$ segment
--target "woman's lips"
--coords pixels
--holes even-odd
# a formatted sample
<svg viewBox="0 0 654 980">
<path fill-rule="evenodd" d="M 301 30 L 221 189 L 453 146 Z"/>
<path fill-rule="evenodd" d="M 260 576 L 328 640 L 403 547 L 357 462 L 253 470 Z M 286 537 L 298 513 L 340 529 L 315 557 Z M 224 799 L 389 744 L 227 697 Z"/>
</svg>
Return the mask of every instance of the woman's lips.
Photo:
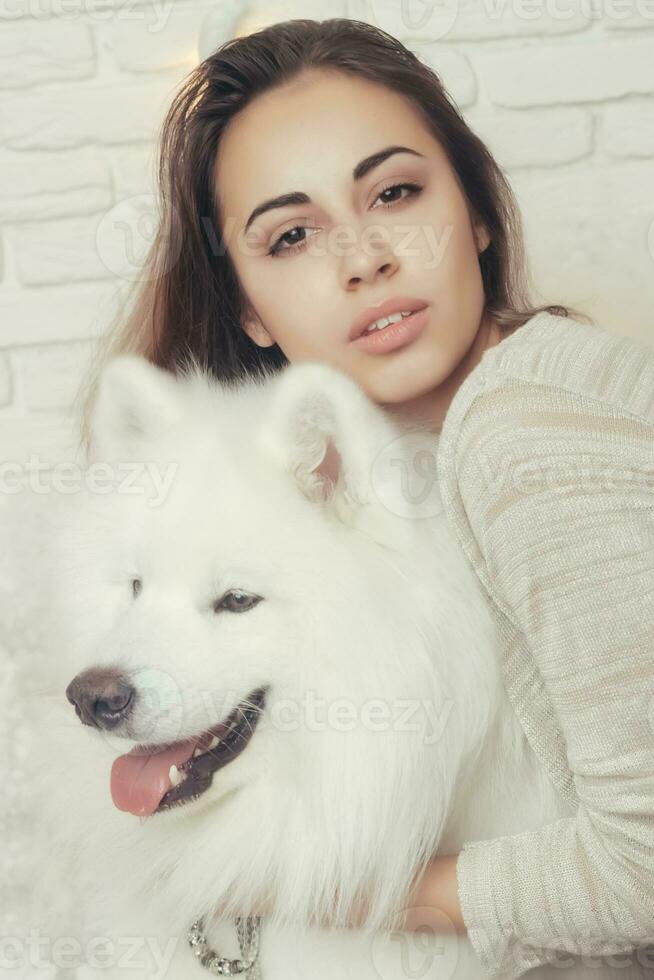
<svg viewBox="0 0 654 980">
<path fill-rule="evenodd" d="M 405 296 L 394 296 L 365 310 L 355 319 L 348 336 L 348 341 L 354 341 L 362 335 L 372 323 L 382 318 L 405 312 L 414 313 L 428 306 L 428 301 L 420 298 Z"/>
<path fill-rule="evenodd" d="M 429 316 L 429 307 L 426 307 L 403 319 L 380 330 L 375 330 L 363 334 L 351 342 L 355 346 L 364 351 L 371 354 L 384 354 L 407 345 L 419 336 L 427 324 Z"/>
</svg>

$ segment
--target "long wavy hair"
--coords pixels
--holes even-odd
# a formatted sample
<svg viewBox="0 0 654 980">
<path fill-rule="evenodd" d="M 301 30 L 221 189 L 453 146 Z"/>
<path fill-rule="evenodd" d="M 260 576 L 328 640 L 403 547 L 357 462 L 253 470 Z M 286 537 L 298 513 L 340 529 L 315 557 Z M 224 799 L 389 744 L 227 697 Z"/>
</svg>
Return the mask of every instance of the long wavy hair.
<svg viewBox="0 0 654 980">
<path fill-rule="evenodd" d="M 290 363 L 277 344 L 262 349 L 253 342 L 241 326 L 248 303 L 224 243 L 216 194 L 215 163 L 221 137 L 229 122 L 257 96 L 292 79 L 305 69 L 328 68 L 372 80 L 404 96 L 421 113 L 431 133 L 440 142 L 460 182 L 471 216 L 487 225 L 491 242 L 479 257 L 487 313 L 495 319 L 502 332 L 509 332 L 541 311 L 588 320 L 587 315 L 561 305 L 534 306 L 530 298 L 530 278 L 526 261 L 520 212 L 505 175 L 481 139 L 470 129 L 436 74 L 395 37 L 367 23 L 344 18 L 322 20 L 298 19 L 280 22 L 252 34 L 227 41 L 189 73 L 174 97 L 160 130 L 158 173 L 159 224 L 143 266 L 143 276 L 132 284 L 107 332 L 101 337 L 77 396 L 82 398 L 82 444 L 88 451 L 90 414 L 103 361 L 123 352 L 137 353 L 175 373 L 192 359 L 226 383 L 275 372 Z"/>
</svg>

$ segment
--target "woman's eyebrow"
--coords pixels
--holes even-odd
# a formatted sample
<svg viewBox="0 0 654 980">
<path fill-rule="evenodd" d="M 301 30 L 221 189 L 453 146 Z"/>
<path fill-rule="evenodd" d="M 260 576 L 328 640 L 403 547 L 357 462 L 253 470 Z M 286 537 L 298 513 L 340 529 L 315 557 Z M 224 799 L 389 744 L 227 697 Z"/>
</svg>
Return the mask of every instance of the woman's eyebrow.
<svg viewBox="0 0 654 980">
<path fill-rule="evenodd" d="M 285 207 L 291 205 L 308 204 L 312 203 L 311 199 L 305 192 L 295 192 L 287 193 L 268 200 L 257 206 L 250 215 L 243 231 L 247 232 L 254 220 L 262 214 L 268 211 Z M 420 157 L 424 157 L 424 155 L 410 148 L 402 146 L 390 146 L 360 161 L 355 167 L 352 173 L 354 182 L 361 180 L 371 171 L 391 156 L 398 153 L 408 153 Z"/>
</svg>

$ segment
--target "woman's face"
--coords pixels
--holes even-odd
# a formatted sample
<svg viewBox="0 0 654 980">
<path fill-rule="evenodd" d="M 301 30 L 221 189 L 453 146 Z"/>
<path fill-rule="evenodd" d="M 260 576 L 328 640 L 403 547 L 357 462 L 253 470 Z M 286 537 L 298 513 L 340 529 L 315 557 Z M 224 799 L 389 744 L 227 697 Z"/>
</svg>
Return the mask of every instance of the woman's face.
<svg viewBox="0 0 654 980">
<path fill-rule="evenodd" d="M 422 409 L 435 421 L 446 390 L 453 396 L 452 381 L 479 351 L 482 315 L 484 298 L 478 255 L 489 243 L 485 227 L 473 228 L 461 187 L 441 147 L 410 102 L 382 85 L 341 73 L 314 69 L 273 91 L 262 94 L 231 120 L 222 138 L 216 162 L 216 186 L 225 241 L 250 309 L 242 327 L 260 347 L 277 343 L 290 362 L 324 361 L 348 373 L 374 401 L 389 407 Z M 366 311 L 392 298 L 417 299 L 427 306 L 423 330 L 408 343 L 383 353 L 367 350 L 349 338 L 353 323 Z M 271 208 L 250 220 L 252 212 L 270 199 L 297 192 L 306 195 L 305 202 Z M 393 153 L 355 178 L 356 165 L 388 148 L 401 146 L 413 151 Z"/>
</svg>

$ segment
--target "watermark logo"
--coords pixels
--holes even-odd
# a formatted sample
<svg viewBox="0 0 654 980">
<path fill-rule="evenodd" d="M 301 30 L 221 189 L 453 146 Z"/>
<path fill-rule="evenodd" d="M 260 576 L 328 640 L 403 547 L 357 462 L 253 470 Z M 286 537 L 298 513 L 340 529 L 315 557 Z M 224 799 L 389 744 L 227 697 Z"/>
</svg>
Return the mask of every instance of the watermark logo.
<svg viewBox="0 0 654 980">
<path fill-rule="evenodd" d="M 405 909 L 398 918 L 398 925 L 410 924 L 411 931 L 401 928 L 390 933 L 382 932 L 375 933 L 370 944 L 370 956 L 377 975 L 383 980 L 424 980 L 436 977 L 440 980 L 450 980 L 456 972 L 460 956 L 460 941 L 451 918 L 442 910 L 428 906 Z"/>
<path fill-rule="evenodd" d="M 421 38 L 436 41 L 447 37 L 456 22 L 459 11 L 459 0 L 350 0 L 348 11 L 350 18 L 368 22 L 403 41 Z"/>
<path fill-rule="evenodd" d="M 437 456 L 438 434 L 424 430 L 415 430 L 403 434 L 386 446 L 373 460 L 371 478 L 372 486 L 379 501 L 390 513 L 408 519 L 421 519 L 437 517 L 443 510 L 437 468 Z"/>
<path fill-rule="evenodd" d="M 122 200 L 104 214 L 96 230 L 96 247 L 98 255 L 107 269 L 116 276 L 129 281 L 145 282 L 166 275 L 178 261 L 181 251 L 181 235 L 177 222 L 170 220 L 170 230 L 160 229 L 160 215 L 157 198 L 150 194 L 141 194 Z M 156 238 L 163 240 L 163 247 L 157 250 L 157 264 L 150 262 Z"/>
</svg>

